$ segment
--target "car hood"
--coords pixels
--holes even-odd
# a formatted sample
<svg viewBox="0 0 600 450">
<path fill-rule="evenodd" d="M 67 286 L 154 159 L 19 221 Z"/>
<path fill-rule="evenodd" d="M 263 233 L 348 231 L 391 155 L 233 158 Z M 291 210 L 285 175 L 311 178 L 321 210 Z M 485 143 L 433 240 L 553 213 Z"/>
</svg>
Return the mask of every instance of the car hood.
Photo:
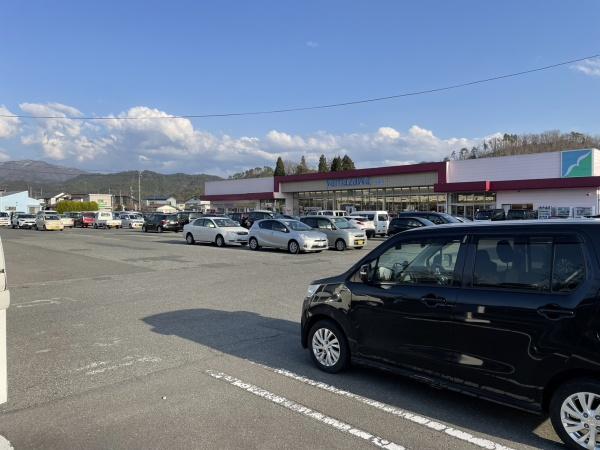
<svg viewBox="0 0 600 450">
<path fill-rule="evenodd" d="M 303 231 L 299 232 L 295 233 L 300 237 L 307 239 L 322 239 L 327 240 L 327 235 L 321 232 L 317 231 Z"/>
<path fill-rule="evenodd" d="M 311 285 L 320 284 L 320 285 L 327 284 L 342 284 L 344 283 L 346 279 L 345 274 L 339 274 L 341 275 L 314 280 L 310 283 Z"/>
<path fill-rule="evenodd" d="M 245 228 L 243 227 L 239 227 L 235 226 L 237 227 L 224 227 L 223 229 L 227 232 L 232 232 L 234 233 L 243 232 L 247 233 L 249 231 Z"/>
</svg>

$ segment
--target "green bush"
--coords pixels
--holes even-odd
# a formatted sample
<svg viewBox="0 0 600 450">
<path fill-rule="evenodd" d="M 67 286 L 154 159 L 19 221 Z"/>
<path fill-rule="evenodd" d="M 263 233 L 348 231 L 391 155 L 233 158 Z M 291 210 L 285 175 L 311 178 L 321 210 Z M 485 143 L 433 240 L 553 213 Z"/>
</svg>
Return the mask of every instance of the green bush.
<svg viewBox="0 0 600 450">
<path fill-rule="evenodd" d="M 95 202 L 84 202 L 64 200 L 59 202 L 56 206 L 56 211 L 61 214 L 66 212 L 87 211 L 98 211 L 98 204 Z"/>
</svg>

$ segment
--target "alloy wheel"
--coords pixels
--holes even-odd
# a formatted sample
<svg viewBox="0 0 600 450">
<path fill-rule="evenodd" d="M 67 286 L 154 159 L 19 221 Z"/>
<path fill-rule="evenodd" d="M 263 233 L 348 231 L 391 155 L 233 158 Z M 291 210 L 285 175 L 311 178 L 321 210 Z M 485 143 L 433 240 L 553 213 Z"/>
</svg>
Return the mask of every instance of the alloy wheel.
<svg viewBox="0 0 600 450">
<path fill-rule="evenodd" d="M 341 239 L 340 239 L 336 242 L 335 246 L 338 251 L 344 251 L 346 247 L 346 246 L 345 242 Z"/>
<path fill-rule="evenodd" d="M 332 367 L 340 360 L 340 342 L 334 333 L 329 328 L 319 328 L 314 334 L 312 340 L 312 350 L 317 361 L 322 365 L 326 367 Z"/>
<path fill-rule="evenodd" d="M 288 249 L 290 253 L 295 254 L 299 253 L 299 244 L 295 241 L 291 241 L 288 246 Z"/>
<path fill-rule="evenodd" d="M 222 247 L 224 245 L 224 241 L 223 237 L 219 235 L 219 236 L 216 237 L 216 241 L 215 242 L 217 247 Z"/>
<path fill-rule="evenodd" d="M 258 248 L 258 243 L 256 239 L 255 238 L 251 238 L 253 239 L 250 239 L 249 244 L 250 249 L 255 250 L 259 249 Z"/>
<path fill-rule="evenodd" d="M 188 233 L 186 237 L 186 241 L 189 245 L 193 245 L 194 243 L 194 239 L 191 233 Z"/>
<path fill-rule="evenodd" d="M 586 448 L 592 450 L 598 448 L 600 433 L 600 396 L 594 393 L 588 392 L 578 392 L 567 397 L 563 402 L 560 409 L 560 417 L 563 428 L 572 440 L 582 448 Z"/>
</svg>

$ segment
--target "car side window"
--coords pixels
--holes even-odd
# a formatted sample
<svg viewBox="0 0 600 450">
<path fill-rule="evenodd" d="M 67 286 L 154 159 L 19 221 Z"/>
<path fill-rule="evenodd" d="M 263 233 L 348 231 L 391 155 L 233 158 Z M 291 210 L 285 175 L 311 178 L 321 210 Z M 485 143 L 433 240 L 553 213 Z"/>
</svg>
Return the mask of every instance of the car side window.
<svg viewBox="0 0 600 450">
<path fill-rule="evenodd" d="M 329 220 L 325 219 L 318 219 L 318 228 L 321 229 L 327 229 L 331 230 L 333 228 L 331 223 Z"/>
<path fill-rule="evenodd" d="M 205 219 L 205 226 L 209 227 L 210 228 L 214 228 L 216 227 L 215 223 L 211 220 L 209 219 Z"/>
<path fill-rule="evenodd" d="M 552 251 L 553 245 L 551 237 L 533 236 L 505 237 L 498 236 L 496 237 L 481 237 L 477 240 L 473 278 L 473 286 L 478 287 L 486 287 L 541 291 L 549 291 L 552 267 Z"/>
<path fill-rule="evenodd" d="M 460 284 L 459 274 L 454 272 L 461 245 L 461 237 L 448 238 L 430 238 L 400 242 L 386 251 L 375 261 L 371 265 L 371 272 L 368 277 L 375 283 L 407 285 L 420 284 L 431 285 L 452 286 Z"/>
<path fill-rule="evenodd" d="M 266 221 L 260 222 L 259 225 L 260 228 L 263 229 L 267 230 L 271 230 L 272 228 L 273 221 L 267 220 Z"/>
<path fill-rule="evenodd" d="M 420 225 L 422 224 L 418 221 L 414 219 L 410 219 L 407 224 L 408 226 L 414 228 L 422 226 Z"/>
<path fill-rule="evenodd" d="M 585 261 L 582 244 L 574 241 L 568 242 L 563 242 L 557 241 L 554 245 L 554 252 L 552 276 L 552 291 L 562 293 L 575 291 L 585 279 L 586 274 Z"/>
<path fill-rule="evenodd" d="M 193 226 L 197 226 L 199 227 L 204 226 L 204 219 L 197 219 L 193 222 Z"/>
<path fill-rule="evenodd" d="M 279 222 L 275 221 L 272 221 L 272 230 L 278 232 L 286 232 L 287 230 L 285 226 Z"/>
</svg>

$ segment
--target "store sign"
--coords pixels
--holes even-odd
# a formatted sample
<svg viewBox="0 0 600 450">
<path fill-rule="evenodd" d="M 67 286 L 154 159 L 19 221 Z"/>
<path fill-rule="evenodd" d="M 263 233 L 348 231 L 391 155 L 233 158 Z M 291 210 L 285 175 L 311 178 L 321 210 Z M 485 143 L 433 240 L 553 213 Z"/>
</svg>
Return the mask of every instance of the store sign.
<svg viewBox="0 0 600 450">
<path fill-rule="evenodd" d="M 385 181 L 381 178 L 361 177 L 354 177 L 352 178 L 346 178 L 326 180 L 326 186 L 329 188 L 334 188 L 339 187 L 343 188 L 348 187 L 360 187 L 383 186 Z"/>
<path fill-rule="evenodd" d="M 566 178 L 593 176 L 593 151 L 590 149 L 583 149 L 581 150 L 577 150 L 561 151 L 561 177 Z"/>
</svg>

